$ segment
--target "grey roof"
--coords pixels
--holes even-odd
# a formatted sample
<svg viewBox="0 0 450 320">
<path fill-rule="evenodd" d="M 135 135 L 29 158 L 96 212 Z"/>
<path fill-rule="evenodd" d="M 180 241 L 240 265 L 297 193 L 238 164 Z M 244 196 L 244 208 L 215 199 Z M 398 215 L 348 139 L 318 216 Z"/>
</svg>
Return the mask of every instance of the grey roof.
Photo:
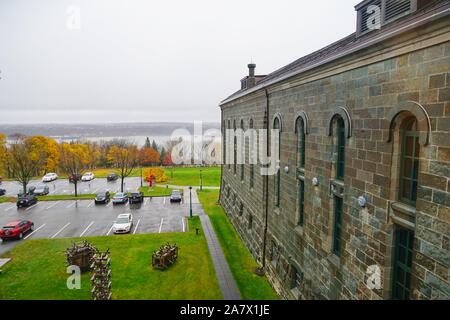
<svg viewBox="0 0 450 320">
<path fill-rule="evenodd" d="M 267 86 L 297 75 L 361 50 L 394 36 L 400 33 L 427 23 L 436 19 L 450 15 L 450 0 L 441 0 L 434 3 L 405 17 L 385 26 L 378 30 L 359 36 L 354 33 L 330 45 L 297 60 L 269 74 L 258 82 L 254 87 L 237 91 L 220 103 L 222 105 L 243 96 L 263 88 Z"/>
</svg>

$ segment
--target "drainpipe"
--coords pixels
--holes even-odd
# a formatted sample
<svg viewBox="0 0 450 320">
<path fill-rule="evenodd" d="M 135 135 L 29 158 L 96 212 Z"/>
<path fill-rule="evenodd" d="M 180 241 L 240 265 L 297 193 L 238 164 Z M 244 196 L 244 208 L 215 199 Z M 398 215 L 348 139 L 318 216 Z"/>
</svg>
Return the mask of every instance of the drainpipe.
<svg viewBox="0 0 450 320">
<path fill-rule="evenodd" d="M 262 257 L 262 272 L 266 271 L 265 270 L 266 264 L 266 254 L 268 223 L 268 207 L 269 203 L 268 196 L 268 190 L 269 176 L 266 174 L 264 177 L 263 195 L 264 201 L 264 216 L 265 214 L 264 223 L 263 248 Z M 269 94 L 267 88 L 265 88 L 266 102 L 266 108 L 264 118 L 264 127 L 266 130 L 266 152 L 268 156 L 270 146 L 269 139 Z"/>
</svg>

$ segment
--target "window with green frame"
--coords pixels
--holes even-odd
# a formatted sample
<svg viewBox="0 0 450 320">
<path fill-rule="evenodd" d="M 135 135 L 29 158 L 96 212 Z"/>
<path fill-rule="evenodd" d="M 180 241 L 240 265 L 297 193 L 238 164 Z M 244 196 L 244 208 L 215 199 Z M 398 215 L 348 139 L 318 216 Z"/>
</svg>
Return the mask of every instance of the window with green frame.
<svg viewBox="0 0 450 320">
<path fill-rule="evenodd" d="M 400 191 L 399 200 L 415 207 L 417 196 L 418 177 L 420 149 L 419 140 L 419 133 L 417 129 L 417 119 L 413 117 L 406 120 L 401 132 L 402 136 L 401 158 L 400 183 Z"/>
<path fill-rule="evenodd" d="M 392 295 L 392 299 L 401 300 L 407 300 L 410 298 L 411 288 L 412 259 L 413 257 L 414 232 L 408 229 L 397 226 L 394 235 L 394 251 L 393 272 Z"/>
<path fill-rule="evenodd" d="M 280 191 L 281 177 L 281 173 L 279 168 L 278 167 L 276 172 L 275 179 L 275 206 L 278 207 L 280 206 Z M 279 130 L 279 132 L 276 150 L 277 150 L 277 159 L 280 160 L 281 139 L 281 127 L 280 118 L 276 117 L 273 124 L 273 129 L 278 130 Z"/>
<path fill-rule="evenodd" d="M 297 165 L 300 169 L 305 167 L 305 161 L 306 143 L 304 126 L 304 122 L 302 117 L 298 117 L 296 121 L 297 144 Z"/>
<path fill-rule="evenodd" d="M 241 164 L 240 165 L 241 170 L 240 173 L 240 177 L 242 182 L 244 181 L 245 175 L 244 170 L 245 168 L 243 163 Z M 244 122 L 241 118 L 240 127 L 241 128 L 243 132 L 244 130 Z M 242 147 L 243 147 L 246 145 L 243 143 Z M 243 152 L 242 150 L 241 152 Z"/>
<path fill-rule="evenodd" d="M 254 187 L 254 165 L 252 161 L 250 163 L 250 178 L 249 185 L 250 189 Z M 250 119 L 249 123 L 249 127 L 250 129 L 254 129 L 254 124 L 253 119 Z M 250 146 L 253 146 L 254 141 L 253 132 L 252 135 L 250 143 Z M 249 150 L 251 149 L 250 147 Z"/>
<path fill-rule="evenodd" d="M 336 119 L 337 133 L 337 150 L 336 173 L 336 179 L 339 180 L 344 180 L 345 162 L 345 125 L 343 120 L 340 116 Z"/>
<path fill-rule="evenodd" d="M 333 240 L 332 251 L 335 255 L 340 256 L 341 252 L 341 244 L 342 222 L 343 200 L 341 197 L 335 196 L 334 197 L 334 219 L 333 236 Z"/>
<path fill-rule="evenodd" d="M 298 187 L 298 225 L 303 226 L 304 224 L 304 203 L 305 185 L 303 180 L 299 180 Z"/>
<path fill-rule="evenodd" d="M 237 168 L 237 144 L 236 127 L 236 120 L 233 121 L 234 139 L 233 150 L 234 154 L 233 155 L 234 159 L 233 164 L 233 172 L 236 176 Z"/>
</svg>

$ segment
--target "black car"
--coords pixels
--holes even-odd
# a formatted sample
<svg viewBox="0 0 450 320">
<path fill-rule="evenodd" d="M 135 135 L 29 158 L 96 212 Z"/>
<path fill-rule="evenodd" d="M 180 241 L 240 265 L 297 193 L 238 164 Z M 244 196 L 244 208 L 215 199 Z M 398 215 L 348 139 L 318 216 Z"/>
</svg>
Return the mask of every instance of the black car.
<svg viewBox="0 0 450 320">
<path fill-rule="evenodd" d="M 96 195 L 95 200 L 95 204 L 104 204 L 109 203 L 111 199 L 109 190 L 105 192 L 103 192 Z"/>
<path fill-rule="evenodd" d="M 137 192 L 131 192 L 129 195 L 129 203 L 131 204 L 138 203 L 142 203 L 144 199 L 144 195 L 143 192 L 135 191 Z"/>
<path fill-rule="evenodd" d="M 82 175 L 80 174 L 73 174 L 69 176 L 69 182 L 71 183 L 75 183 L 76 180 L 77 182 L 81 180 Z"/>
<path fill-rule="evenodd" d="M 49 187 L 46 185 L 38 185 L 32 192 L 32 194 L 39 196 L 49 195 Z"/>
<path fill-rule="evenodd" d="M 32 206 L 38 202 L 37 197 L 33 194 L 20 194 L 18 195 L 17 206 L 19 208 Z"/>
<path fill-rule="evenodd" d="M 2 196 L 6 194 L 6 190 L 5 189 L 1 189 L 0 187 L 0 196 Z"/>
<path fill-rule="evenodd" d="M 115 181 L 120 177 L 115 173 L 111 173 L 107 175 L 107 181 Z"/>
</svg>

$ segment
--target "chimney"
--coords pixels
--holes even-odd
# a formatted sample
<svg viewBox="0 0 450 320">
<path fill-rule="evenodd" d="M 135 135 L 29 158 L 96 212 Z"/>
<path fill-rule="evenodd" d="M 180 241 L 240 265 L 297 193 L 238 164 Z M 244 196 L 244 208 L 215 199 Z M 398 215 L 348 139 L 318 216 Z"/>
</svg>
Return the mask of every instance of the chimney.
<svg viewBox="0 0 450 320">
<path fill-rule="evenodd" d="M 257 64 L 252 63 L 248 64 L 249 74 L 249 75 L 247 79 L 247 88 L 250 88 L 256 85 L 255 71 L 256 65 Z"/>
</svg>

